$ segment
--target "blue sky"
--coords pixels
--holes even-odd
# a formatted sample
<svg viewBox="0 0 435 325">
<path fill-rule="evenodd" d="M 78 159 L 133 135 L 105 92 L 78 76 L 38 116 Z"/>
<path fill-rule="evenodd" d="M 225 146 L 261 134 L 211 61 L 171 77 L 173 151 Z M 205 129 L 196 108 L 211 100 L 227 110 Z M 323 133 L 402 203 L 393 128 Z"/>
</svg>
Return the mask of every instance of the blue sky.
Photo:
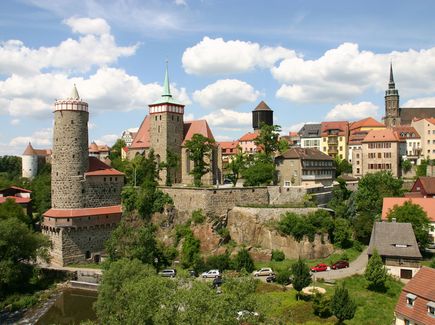
<svg viewBox="0 0 435 325">
<path fill-rule="evenodd" d="M 275 112 L 275 123 L 281 125 L 284 133 L 299 128 L 301 123 L 328 120 L 354 120 L 369 116 L 381 119 L 383 114 L 384 91 L 387 87 L 389 63 L 393 62 L 396 84 L 399 89 L 402 106 L 435 106 L 435 21 L 433 17 L 435 1 L 199 1 L 183 0 L 153 1 L 126 0 L 112 1 L 21 0 L 0 2 L 0 155 L 22 153 L 29 140 L 38 148 L 51 147 L 52 117 L 51 107 L 55 99 L 67 97 L 75 82 L 81 96 L 90 105 L 90 140 L 111 144 L 125 129 L 138 127 L 148 110 L 147 105 L 160 96 L 166 59 L 168 60 L 172 90 L 175 97 L 186 104 L 185 119 L 207 118 L 217 140 L 234 140 L 251 129 L 250 111 L 263 99 Z"/>
</svg>

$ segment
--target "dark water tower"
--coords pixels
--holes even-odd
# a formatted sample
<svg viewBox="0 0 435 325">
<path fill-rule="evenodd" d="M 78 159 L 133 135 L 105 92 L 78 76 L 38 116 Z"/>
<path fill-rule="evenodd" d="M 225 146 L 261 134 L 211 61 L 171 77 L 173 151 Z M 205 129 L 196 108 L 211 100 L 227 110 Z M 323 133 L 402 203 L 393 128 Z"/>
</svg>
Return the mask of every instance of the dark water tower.
<svg viewBox="0 0 435 325">
<path fill-rule="evenodd" d="M 261 126 L 262 122 L 268 125 L 273 125 L 273 110 L 263 101 L 262 100 L 252 112 L 252 116 L 253 126 L 254 130 L 259 130 Z"/>
</svg>

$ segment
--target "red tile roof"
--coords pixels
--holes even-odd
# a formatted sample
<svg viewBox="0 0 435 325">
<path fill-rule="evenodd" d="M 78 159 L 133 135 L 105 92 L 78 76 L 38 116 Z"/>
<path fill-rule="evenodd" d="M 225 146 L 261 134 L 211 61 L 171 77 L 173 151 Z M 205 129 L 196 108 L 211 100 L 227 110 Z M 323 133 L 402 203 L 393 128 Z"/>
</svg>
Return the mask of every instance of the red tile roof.
<svg viewBox="0 0 435 325">
<path fill-rule="evenodd" d="M 257 138 L 258 134 L 259 133 L 255 133 L 249 132 L 245 134 L 238 140 L 241 142 L 253 141 Z"/>
<path fill-rule="evenodd" d="M 34 149 L 30 142 L 29 142 L 25 150 L 22 155 L 29 155 L 33 156 L 35 155 L 42 156 L 46 156 L 51 155 L 52 151 L 51 149 Z"/>
<path fill-rule="evenodd" d="M 270 107 L 263 101 L 261 101 L 254 110 L 255 111 L 271 111 Z"/>
<path fill-rule="evenodd" d="M 10 186 L 10 187 L 2 189 L 0 189 L 0 193 L 4 192 L 4 191 L 12 189 L 12 190 L 16 190 L 17 192 L 32 193 L 32 191 L 30 190 L 15 186 Z"/>
<path fill-rule="evenodd" d="M 431 177 L 425 176 L 423 177 L 419 177 L 419 179 L 424 190 L 427 194 L 431 195 L 435 195 L 435 177 Z"/>
<path fill-rule="evenodd" d="M 321 125 L 321 137 L 325 137 L 329 135 L 328 131 L 331 130 L 338 130 L 338 134 L 336 135 L 342 136 L 346 136 L 348 135 L 348 131 L 349 123 L 346 121 L 333 121 L 331 122 L 322 122 Z"/>
<path fill-rule="evenodd" d="M 214 137 L 212 133 L 206 120 L 192 120 L 194 121 L 190 121 L 184 122 L 184 135 L 183 146 L 187 140 L 191 140 L 194 134 L 199 134 L 203 135 L 203 136 L 214 140 Z"/>
<path fill-rule="evenodd" d="M 111 176 L 120 176 L 124 175 L 124 173 L 112 168 L 106 164 L 95 157 L 89 157 L 89 167 L 88 172 L 85 173 L 86 176 L 102 176 L 106 175 Z"/>
<path fill-rule="evenodd" d="M 404 287 L 395 308 L 395 313 L 401 315 L 405 318 L 419 324 L 435 324 L 435 318 L 429 315 L 427 309 L 427 302 L 435 302 L 435 269 L 426 267 L 422 267 L 419 271 Z M 407 302 L 407 294 L 412 294 L 416 296 L 413 306 L 409 306 Z"/>
<path fill-rule="evenodd" d="M 414 127 L 406 125 L 402 126 L 395 127 L 392 129 L 396 132 L 400 139 L 404 140 L 409 139 L 419 139 L 421 138 L 419 134 L 415 129 Z"/>
<path fill-rule="evenodd" d="M 290 131 L 289 134 L 290 137 L 299 137 L 299 136 L 298 132 L 294 131 Z"/>
<path fill-rule="evenodd" d="M 150 146 L 150 138 L 149 134 L 150 124 L 150 117 L 151 116 L 147 115 L 142 122 L 137 133 L 136 134 L 130 147 L 132 149 L 142 149 L 149 148 Z"/>
<path fill-rule="evenodd" d="M 390 210 L 394 208 L 395 205 L 399 206 L 403 205 L 407 201 L 411 201 L 411 203 L 421 206 L 426 213 L 428 217 L 431 222 L 435 222 L 435 198 L 431 198 L 399 197 L 387 197 L 383 199 L 382 219 L 387 219 L 387 216 Z"/>
<path fill-rule="evenodd" d="M 223 142 L 218 142 L 218 143 L 222 149 L 222 150 L 231 149 L 236 149 L 238 145 L 238 141 L 225 141 Z"/>
<path fill-rule="evenodd" d="M 68 218 L 83 217 L 100 215 L 117 214 L 122 213 L 121 205 L 114 206 L 103 207 L 93 208 L 71 209 L 50 209 L 44 213 L 44 217 L 63 218 Z"/>
<path fill-rule="evenodd" d="M 397 142 L 401 141 L 397 133 L 391 129 L 382 129 L 380 130 L 373 130 L 369 131 L 369 132 L 362 142 Z"/>
<path fill-rule="evenodd" d="M 384 127 L 386 126 L 382 123 L 377 121 L 371 117 L 369 117 L 358 121 L 352 122 L 349 124 L 349 128 L 351 131 L 359 128 L 366 127 Z"/>
<path fill-rule="evenodd" d="M 5 203 L 7 199 L 11 199 L 15 201 L 15 203 L 20 204 L 26 204 L 31 202 L 31 198 L 26 198 L 14 196 L 8 196 L 4 197 L 0 197 L 0 204 Z"/>
</svg>

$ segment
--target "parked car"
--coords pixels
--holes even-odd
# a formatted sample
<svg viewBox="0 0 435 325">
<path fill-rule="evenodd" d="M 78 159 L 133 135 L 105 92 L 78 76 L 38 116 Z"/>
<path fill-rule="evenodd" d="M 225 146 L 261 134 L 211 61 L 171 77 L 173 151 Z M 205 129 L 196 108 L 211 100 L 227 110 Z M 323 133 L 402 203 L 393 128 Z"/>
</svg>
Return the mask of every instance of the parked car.
<svg viewBox="0 0 435 325">
<path fill-rule="evenodd" d="M 260 268 L 262 269 L 253 272 L 253 275 L 257 277 L 260 276 L 269 276 L 274 274 L 274 273 L 271 268 Z"/>
<path fill-rule="evenodd" d="M 328 269 L 328 265 L 321 263 L 317 264 L 316 266 L 312 267 L 311 266 L 311 271 L 314 272 L 320 272 L 327 271 Z"/>
<path fill-rule="evenodd" d="M 190 276 L 193 277 L 197 277 L 198 276 L 196 271 L 194 270 L 190 270 L 188 271 Z"/>
<path fill-rule="evenodd" d="M 276 276 L 277 275 L 273 274 L 266 277 L 266 282 L 271 283 L 276 281 Z"/>
<path fill-rule="evenodd" d="M 176 275 L 176 270 L 174 269 L 165 269 L 159 272 L 159 274 L 160 276 L 165 277 L 175 277 Z"/>
<path fill-rule="evenodd" d="M 337 269 L 348 268 L 349 266 L 349 262 L 341 260 L 342 261 L 338 261 L 331 265 L 331 269 L 335 270 Z"/>
<path fill-rule="evenodd" d="M 213 288 L 215 288 L 220 287 L 223 283 L 224 282 L 221 276 L 219 276 L 213 279 L 213 285 L 212 283 Z"/>
<path fill-rule="evenodd" d="M 204 272 L 200 275 L 204 278 L 216 278 L 220 276 L 220 274 L 219 270 L 210 270 L 206 272 Z"/>
</svg>

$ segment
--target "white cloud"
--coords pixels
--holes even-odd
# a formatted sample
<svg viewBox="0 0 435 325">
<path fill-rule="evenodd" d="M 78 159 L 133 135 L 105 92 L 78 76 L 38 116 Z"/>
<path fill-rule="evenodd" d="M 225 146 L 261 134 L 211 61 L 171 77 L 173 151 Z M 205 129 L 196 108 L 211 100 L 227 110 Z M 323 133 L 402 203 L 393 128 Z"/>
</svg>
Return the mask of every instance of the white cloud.
<svg viewBox="0 0 435 325">
<path fill-rule="evenodd" d="M 18 119 L 12 119 L 10 122 L 11 125 L 15 126 L 20 124 L 20 120 Z"/>
<path fill-rule="evenodd" d="M 260 96 L 260 92 L 255 90 L 251 85 L 243 81 L 232 79 L 226 79 L 222 80 L 219 80 L 214 83 L 209 85 L 202 90 L 198 90 L 193 93 L 193 99 L 205 108 L 234 108 L 244 103 L 253 102 Z"/>
<path fill-rule="evenodd" d="M 311 122 L 303 122 L 291 125 L 287 127 L 283 127 L 282 131 L 283 131 L 282 133 L 296 132 L 300 131 L 301 128 L 306 124 L 317 124 L 321 122 L 315 122 L 309 121 Z"/>
<path fill-rule="evenodd" d="M 108 34 L 110 33 L 110 27 L 104 19 L 100 18 L 89 18 L 85 17 L 79 18 L 75 17 L 71 17 L 71 18 L 64 20 L 64 23 L 69 26 L 70 26 L 73 32 L 83 34 L 93 34 L 97 35 Z"/>
<path fill-rule="evenodd" d="M 192 47 L 186 49 L 183 54 L 182 61 L 185 71 L 190 74 L 219 74 L 243 72 L 251 70 L 257 67 L 266 68 L 270 67 L 278 61 L 287 58 L 291 58 L 296 56 L 295 51 L 280 47 L 262 47 L 257 43 L 248 42 L 237 40 L 226 41 L 221 38 L 212 39 L 208 37 L 204 37 L 202 41 Z"/>
<path fill-rule="evenodd" d="M 423 97 L 425 98 L 421 98 L 411 99 L 409 100 L 403 104 L 401 104 L 401 107 L 435 107 L 435 97 Z"/>
<path fill-rule="evenodd" d="M 325 120 L 357 120 L 365 118 L 369 116 L 377 116 L 378 106 L 370 102 L 364 102 L 366 101 L 355 104 L 348 103 L 336 105 L 332 110 L 327 113 Z"/>
<path fill-rule="evenodd" d="M 360 50 L 357 43 L 344 43 L 336 48 L 326 51 L 319 59 L 307 60 L 300 56 L 294 56 L 283 60 L 271 69 L 273 77 L 282 84 L 276 93 L 277 97 L 300 103 L 309 102 L 322 102 L 331 103 L 339 101 L 355 99 L 369 89 L 380 92 L 386 89 L 388 81 L 389 63 L 393 61 L 396 85 L 402 95 L 415 94 L 415 93 L 428 94 L 435 92 L 435 47 L 425 50 L 416 51 L 411 49 L 403 52 L 394 51 L 390 53 L 380 54 L 369 51 Z"/>
<path fill-rule="evenodd" d="M 103 145 L 105 144 L 109 146 L 113 145 L 120 136 L 115 134 L 108 134 L 100 137 L 99 139 L 95 140 L 95 142 L 99 145 Z"/>
<path fill-rule="evenodd" d="M 22 147 L 26 146 L 30 141 L 34 147 L 39 148 L 47 148 L 51 147 L 52 139 L 52 132 L 53 132 L 52 128 L 44 128 L 33 133 L 32 135 L 28 136 L 21 136 L 13 138 L 9 143 L 10 146 L 18 147 Z"/>
<path fill-rule="evenodd" d="M 177 5 L 182 6 L 187 6 L 187 2 L 184 0 L 176 0 L 173 2 Z"/>
<path fill-rule="evenodd" d="M 88 34 L 80 36 L 78 40 L 69 38 L 56 46 L 52 47 L 28 48 L 21 40 L 9 40 L 4 42 L 0 42 L 0 74 L 9 75 L 32 75 L 40 73 L 42 69 L 55 69 L 59 70 L 85 72 L 90 70 L 94 66 L 104 66 L 116 62 L 119 57 L 130 56 L 135 53 L 138 45 L 134 45 L 125 47 L 118 47 L 113 36 L 107 33 L 97 34 L 97 31 L 103 32 L 105 28 L 108 33 L 110 29 L 105 20 L 99 19 L 79 18 L 97 23 L 78 27 L 75 19 L 70 22 L 74 31 L 77 27 L 81 32 L 92 31 L 96 34 Z"/>
<path fill-rule="evenodd" d="M 220 109 L 202 117 L 201 119 L 205 119 L 210 126 L 216 126 L 222 129 L 226 129 L 230 130 L 239 129 L 246 126 L 250 125 L 252 121 L 252 117 L 251 113 L 246 113 L 225 109 Z"/>
<path fill-rule="evenodd" d="M 65 74 L 57 74 L 47 73 L 34 76 L 20 76 L 14 75 L 0 82 L 0 108 L 13 117 L 31 117 L 44 118 L 51 116 L 52 108 L 55 98 L 66 98 L 69 94 L 73 84 L 76 83 L 81 98 L 88 102 L 90 111 L 94 112 L 109 111 L 128 111 L 136 109 L 143 109 L 160 97 L 163 90 L 162 85 L 155 83 L 144 84 L 135 76 L 131 76 L 121 69 L 104 67 L 97 70 L 95 74 L 91 75 L 87 78 L 71 78 Z M 174 98 L 187 105 L 191 103 L 185 88 L 179 88 L 172 84 L 171 88 Z"/>
</svg>

